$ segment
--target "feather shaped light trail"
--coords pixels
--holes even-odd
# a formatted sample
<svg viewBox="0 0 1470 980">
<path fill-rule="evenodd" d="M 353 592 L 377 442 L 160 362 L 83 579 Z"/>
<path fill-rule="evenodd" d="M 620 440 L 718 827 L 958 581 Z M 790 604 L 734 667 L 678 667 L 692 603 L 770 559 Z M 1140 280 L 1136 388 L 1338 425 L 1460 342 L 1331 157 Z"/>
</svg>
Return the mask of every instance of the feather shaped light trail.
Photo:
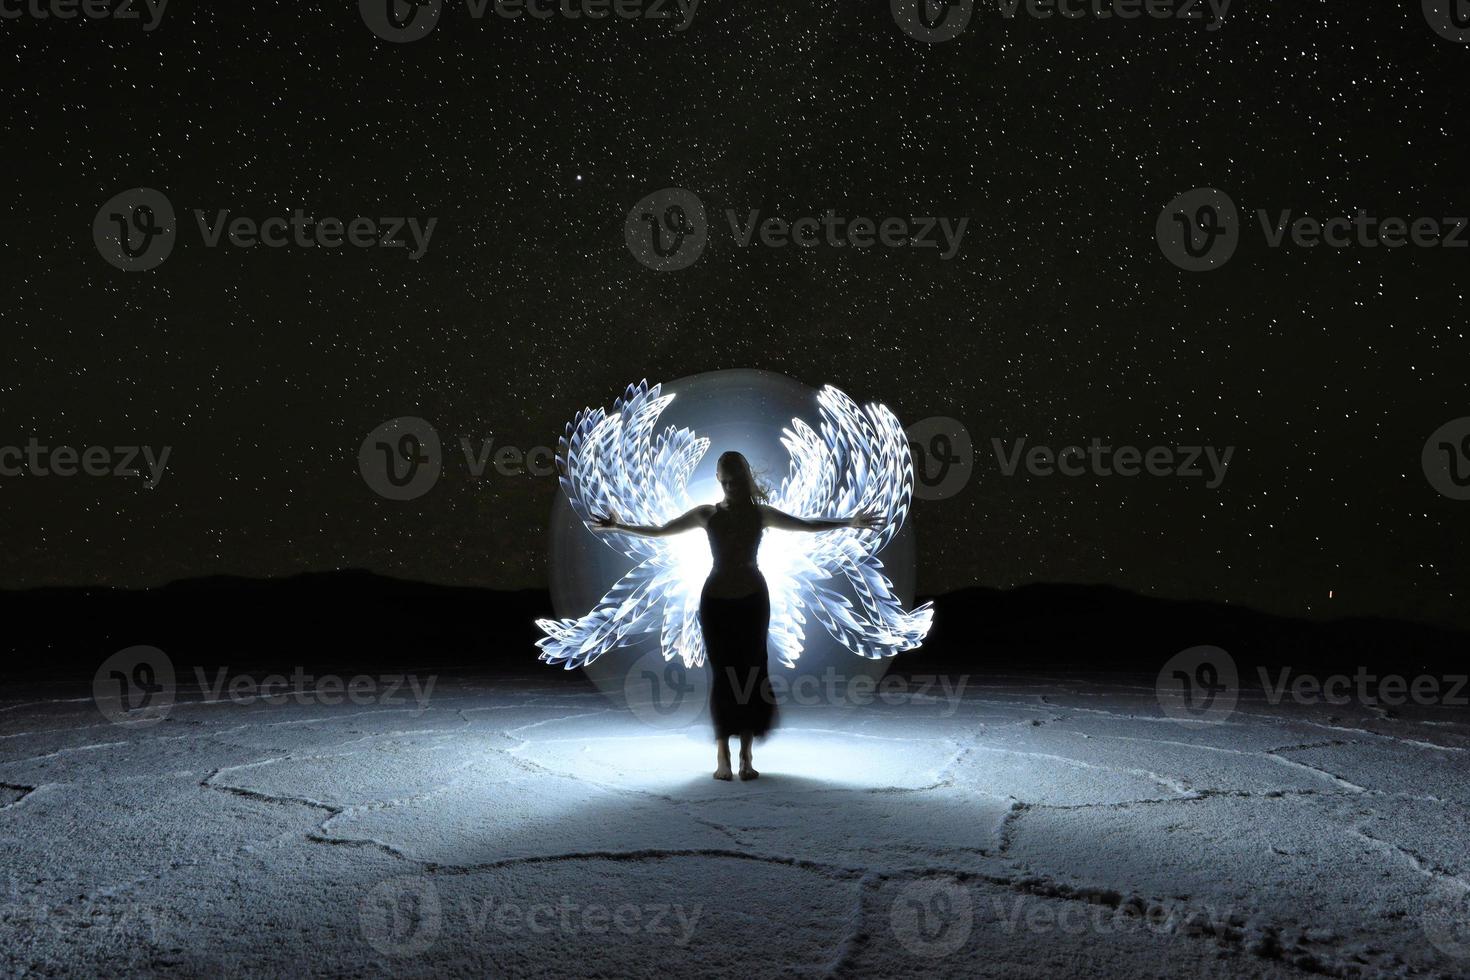
<svg viewBox="0 0 1470 980">
<path fill-rule="evenodd" d="M 808 625 L 814 621 L 851 653 L 870 659 L 887 658 L 920 645 L 933 619 L 929 604 L 905 611 L 878 555 L 903 526 L 913 494 L 912 460 L 904 430 L 892 412 L 877 402 L 861 407 L 839 389 L 828 385 L 816 396 L 821 419 L 816 429 L 797 417 L 782 431 L 781 442 L 789 457 L 789 471 L 768 502 L 776 508 L 805 518 L 842 518 L 869 511 L 883 518 L 878 531 L 838 530 L 814 534 L 767 529 L 758 557 L 771 597 L 770 643 L 780 663 L 793 668 L 802 652 Z M 611 408 L 580 411 L 558 443 L 557 463 L 562 487 L 577 518 L 589 527 L 596 516 L 612 513 L 630 524 L 661 525 L 701 503 L 690 496 L 689 481 L 711 443 L 688 428 L 659 427 L 659 418 L 675 396 L 645 382 L 630 386 Z M 698 615 L 700 593 L 711 566 L 710 548 L 702 530 L 664 538 L 646 538 L 614 531 L 598 537 L 636 563 L 581 619 L 539 619 L 541 660 L 570 669 L 589 664 L 607 652 L 658 632 L 663 657 L 691 667 L 704 663 L 705 648 Z"/>
</svg>

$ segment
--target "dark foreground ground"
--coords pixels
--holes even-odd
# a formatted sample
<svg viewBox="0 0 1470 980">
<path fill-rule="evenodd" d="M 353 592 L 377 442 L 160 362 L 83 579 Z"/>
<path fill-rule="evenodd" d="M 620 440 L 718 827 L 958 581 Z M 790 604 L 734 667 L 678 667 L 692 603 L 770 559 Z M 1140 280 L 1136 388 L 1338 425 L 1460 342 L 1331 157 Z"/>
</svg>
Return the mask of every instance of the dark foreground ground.
<svg viewBox="0 0 1470 980">
<path fill-rule="evenodd" d="M 1304 704 L 1244 685 L 1233 708 L 1189 718 L 1160 699 L 1155 675 L 1039 674 L 991 669 L 945 675 L 949 686 L 904 676 L 868 705 L 821 697 L 789 708 L 786 726 L 757 751 L 758 781 L 716 783 L 702 726 L 660 703 L 614 704 L 578 674 L 401 668 L 332 682 L 322 670 L 269 702 L 227 692 L 265 679 L 240 669 L 200 674 L 176 657 L 176 687 L 147 694 L 149 672 L 120 665 L 136 685 L 128 705 L 107 681 L 51 679 L 39 670 L 0 701 L 0 974 L 356 976 L 994 976 L 1452 976 L 1470 973 L 1470 713 L 1460 707 Z"/>
</svg>

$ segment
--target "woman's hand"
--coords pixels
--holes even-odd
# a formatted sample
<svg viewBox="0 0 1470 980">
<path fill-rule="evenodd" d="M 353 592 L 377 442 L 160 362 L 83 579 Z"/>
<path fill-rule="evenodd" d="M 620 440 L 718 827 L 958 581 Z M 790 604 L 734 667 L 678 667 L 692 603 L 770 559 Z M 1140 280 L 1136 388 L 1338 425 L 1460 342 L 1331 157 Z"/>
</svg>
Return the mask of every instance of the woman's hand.
<svg viewBox="0 0 1470 980">
<path fill-rule="evenodd" d="M 622 527 L 614 514 L 610 513 L 607 515 L 594 515 L 592 524 L 590 526 L 593 531 L 598 532 L 618 531 Z"/>
<path fill-rule="evenodd" d="M 857 530 L 874 531 L 882 527 L 884 522 L 882 516 L 872 511 L 867 511 L 849 518 L 848 526 Z"/>
</svg>

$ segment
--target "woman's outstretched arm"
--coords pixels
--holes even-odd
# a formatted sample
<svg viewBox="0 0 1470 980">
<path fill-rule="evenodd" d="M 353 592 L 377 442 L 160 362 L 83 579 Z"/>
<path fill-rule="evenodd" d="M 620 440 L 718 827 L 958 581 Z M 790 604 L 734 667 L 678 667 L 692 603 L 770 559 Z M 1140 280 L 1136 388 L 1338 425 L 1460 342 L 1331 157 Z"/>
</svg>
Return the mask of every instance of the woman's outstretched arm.
<svg viewBox="0 0 1470 980">
<path fill-rule="evenodd" d="M 848 518 L 834 519 L 804 518 L 793 516 L 773 507 L 762 505 L 761 510 L 765 526 L 783 530 L 816 532 L 848 528 L 866 530 L 875 530 L 883 525 L 882 518 L 875 513 L 865 512 Z"/>
<path fill-rule="evenodd" d="M 590 527 L 595 531 L 619 531 L 646 537 L 664 537 L 707 525 L 709 512 L 714 508 L 707 505 L 692 509 L 679 517 L 663 525 L 630 525 L 622 523 L 612 514 L 594 517 L 594 522 Z"/>
</svg>

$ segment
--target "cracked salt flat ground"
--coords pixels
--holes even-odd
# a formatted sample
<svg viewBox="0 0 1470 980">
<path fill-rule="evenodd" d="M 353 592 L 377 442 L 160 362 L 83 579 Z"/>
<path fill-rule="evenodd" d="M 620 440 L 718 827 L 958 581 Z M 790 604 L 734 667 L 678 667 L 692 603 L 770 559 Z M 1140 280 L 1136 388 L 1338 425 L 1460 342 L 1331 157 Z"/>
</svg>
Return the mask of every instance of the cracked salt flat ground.
<svg viewBox="0 0 1470 980">
<path fill-rule="evenodd" d="M 1224 725 L 1178 723 L 1162 716 L 1147 679 L 1060 680 L 1014 675 L 973 679 L 962 701 L 788 713 L 788 725 L 757 751 L 761 780 L 727 785 L 708 778 L 712 752 L 703 734 L 652 730 L 575 679 L 442 677 L 427 708 L 209 703 L 189 689 L 161 725 L 110 725 L 71 687 L 12 693 L 0 706 L 0 848 L 7 877 L 0 907 L 0 966 L 6 974 L 235 971 L 266 975 L 799 975 L 1460 976 L 1470 974 L 1470 854 L 1467 850 L 1469 718 L 1458 710 L 1277 706 L 1249 697 Z"/>
</svg>

